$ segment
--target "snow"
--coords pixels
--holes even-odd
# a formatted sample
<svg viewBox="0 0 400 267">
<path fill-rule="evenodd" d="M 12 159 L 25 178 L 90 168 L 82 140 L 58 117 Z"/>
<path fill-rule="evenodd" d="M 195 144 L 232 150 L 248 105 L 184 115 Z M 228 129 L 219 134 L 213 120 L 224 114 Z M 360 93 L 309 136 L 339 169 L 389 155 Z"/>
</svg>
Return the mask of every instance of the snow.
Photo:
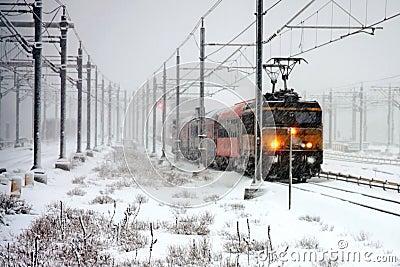
<svg viewBox="0 0 400 267">
<path fill-rule="evenodd" d="M 314 178 L 310 180 L 310 184 L 295 184 L 292 193 L 292 208 L 288 211 L 288 185 L 266 182 L 261 185 L 261 194 L 251 200 L 243 200 L 244 188 L 250 187 L 251 179 L 232 172 L 220 172 L 212 169 L 201 172 L 198 177 L 185 176 L 167 166 L 155 164 L 157 159 L 148 160 L 144 154 L 140 154 L 130 162 L 136 168 L 130 170 L 133 177 L 141 186 L 136 185 L 128 173 L 116 177 L 104 178 L 94 169 L 118 164 L 109 155 L 115 152 L 110 148 L 103 147 L 84 163 L 77 166 L 69 172 L 53 168 L 57 157 L 58 144 L 44 142 L 42 151 L 43 155 L 42 164 L 48 175 L 48 185 L 35 183 L 33 187 L 23 189 L 21 198 L 33 206 L 33 214 L 6 216 L 9 225 L 0 225 L 0 244 L 4 245 L 11 242 L 39 216 L 46 213 L 49 204 L 62 202 L 66 207 L 95 210 L 110 218 L 114 210 L 113 204 L 91 204 L 94 198 L 101 195 L 107 195 L 116 200 L 115 222 L 122 220 L 125 209 L 134 202 L 138 195 L 147 195 L 149 201 L 142 203 L 137 219 L 150 222 L 174 222 L 176 215 L 197 216 L 207 211 L 215 216 L 208 235 L 213 253 L 213 262 L 217 265 L 218 259 L 230 258 L 233 263 L 237 253 L 231 254 L 223 249 L 224 244 L 230 244 L 229 237 L 237 237 L 237 222 L 242 238 L 248 235 L 247 218 L 250 226 L 250 240 L 264 242 L 268 240 L 267 230 L 270 225 L 272 246 L 277 253 L 283 253 L 288 245 L 288 252 L 302 253 L 311 251 L 301 246 L 317 242 L 318 249 L 312 250 L 317 253 L 330 252 L 370 252 L 374 255 L 395 255 L 400 262 L 400 218 L 322 195 L 330 195 L 400 213 L 399 204 L 368 198 L 359 194 L 345 192 L 318 186 L 313 183 L 335 187 L 393 200 L 400 201 L 400 194 L 396 192 L 387 192 L 379 188 L 370 188 L 342 182 Z M 346 173 L 400 182 L 400 166 L 357 163 L 325 159 L 323 170 Z M 194 240 L 201 240 L 202 236 L 192 235 L 183 235 L 163 230 L 155 230 L 154 234 L 158 241 L 154 246 L 152 259 L 162 259 L 167 256 L 169 245 L 189 245 Z M 23 173 L 30 168 L 32 151 L 24 148 L 0 150 L 0 163 L 11 172 Z M 172 185 L 159 177 L 156 171 L 162 174 L 181 175 L 186 179 L 180 187 Z M 286 266 L 314 266 L 323 263 L 294 261 L 286 256 L 271 265 L 282 263 Z M 135 252 L 126 252 L 110 249 L 113 255 L 120 260 L 132 259 Z M 382 263 L 351 262 L 340 262 L 340 266 L 382 266 Z M 256 266 L 257 258 L 261 267 L 263 262 L 261 251 L 250 254 L 250 266 Z M 137 251 L 139 259 L 146 260 L 149 252 L 149 245 Z M 239 260 L 242 266 L 247 266 L 247 253 L 241 253 Z M 81 196 L 67 193 L 76 188 L 80 188 L 85 194 Z M 7 193 L 8 185 L 0 185 L 0 190 Z M 69 155 L 75 151 L 72 146 L 68 151 Z M 309 189 L 316 192 L 303 191 L 298 188 Z M 142 233 L 150 238 L 149 230 Z M 343 249 L 338 247 L 344 243 L 348 246 Z M 220 195 L 220 199 L 207 198 Z M 396 266 L 394 262 L 383 266 Z M 192 208 L 179 206 L 183 204 Z M 150 165 L 159 169 L 154 170 Z"/>
</svg>

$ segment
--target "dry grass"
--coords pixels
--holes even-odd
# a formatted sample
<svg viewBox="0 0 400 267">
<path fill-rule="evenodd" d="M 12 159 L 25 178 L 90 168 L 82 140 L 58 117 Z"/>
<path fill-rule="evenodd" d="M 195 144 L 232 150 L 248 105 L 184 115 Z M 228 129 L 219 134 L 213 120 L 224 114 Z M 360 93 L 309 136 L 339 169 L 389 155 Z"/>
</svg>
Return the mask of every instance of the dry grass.
<svg viewBox="0 0 400 267">
<path fill-rule="evenodd" d="M 87 192 L 83 190 L 77 187 L 78 188 L 75 188 L 67 192 L 67 195 L 72 196 L 84 196 L 86 193 Z"/>
</svg>

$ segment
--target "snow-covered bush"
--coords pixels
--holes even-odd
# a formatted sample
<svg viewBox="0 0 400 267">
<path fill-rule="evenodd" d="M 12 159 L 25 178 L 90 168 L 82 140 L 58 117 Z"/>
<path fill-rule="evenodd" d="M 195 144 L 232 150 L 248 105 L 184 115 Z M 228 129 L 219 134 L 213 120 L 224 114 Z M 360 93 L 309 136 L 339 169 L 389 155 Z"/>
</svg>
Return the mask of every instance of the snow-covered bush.
<svg viewBox="0 0 400 267">
<path fill-rule="evenodd" d="M 72 181 L 73 184 L 79 184 L 84 185 L 85 183 L 86 176 L 77 176 L 79 177 L 75 177 Z"/>
<path fill-rule="evenodd" d="M 209 226 L 213 223 L 214 219 L 214 215 L 207 211 L 198 215 L 184 215 L 177 213 L 174 214 L 175 218 L 175 222 L 169 225 L 169 230 L 176 234 L 191 235 L 208 235 L 210 231 Z"/>
<path fill-rule="evenodd" d="M 101 195 L 96 197 L 89 203 L 94 204 L 105 204 L 114 203 L 115 200 L 111 197 L 107 195 Z"/>
<path fill-rule="evenodd" d="M 72 196 L 83 196 L 87 193 L 85 191 L 79 188 L 75 188 L 67 192 L 67 195 Z"/>
<path fill-rule="evenodd" d="M 136 203 L 140 203 L 143 204 L 148 202 L 148 197 L 147 197 L 144 195 L 139 193 L 139 194 L 136 195 L 135 200 Z"/>
<path fill-rule="evenodd" d="M 195 199 L 197 197 L 195 193 L 189 192 L 188 190 L 185 190 L 178 192 L 172 195 L 173 198 L 182 198 Z"/>
<path fill-rule="evenodd" d="M 319 241 L 314 237 L 303 237 L 303 238 L 297 241 L 296 243 L 296 247 L 304 249 L 318 249 L 319 247 Z"/>
<path fill-rule="evenodd" d="M 306 216 L 301 216 L 300 215 L 299 220 L 303 220 L 309 222 L 320 222 L 320 220 L 321 220 L 319 216 L 315 216 L 305 215 Z"/>
<path fill-rule="evenodd" d="M 34 221 L 31 226 L 18 237 L 15 242 L 0 247 L 0 263 L 5 262 L 11 266 L 112 266 L 115 260 L 112 255 L 107 252 L 110 247 L 123 251 L 136 251 L 146 246 L 147 242 L 147 238 L 141 233 L 130 226 L 134 222 L 124 228 L 122 222 L 118 224 L 118 228 L 113 227 L 110 223 L 109 219 L 101 214 L 93 211 L 67 208 L 62 208 L 62 205 L 53 204 L 49 209 L 47 213 Z"/>
<path fill-rule="evenodd" d="M 168 266 L 208 266 L 212 259 L 211 252 L 211 245 L 209 240 L 205 238 L 198 241 L 194 240 L 186 245 L 172 245 L 168 247 L 168 254 L 166 258 L 166 263 L 167 261 Z"/>
<path fill-rule="evenodd" d="M 107 265 L 111 264 L 111 257 L 106 253 L 101 252 L 107 248 L 106 239 L 101 233 L 106 232 L 105 226 L 107 225 L 104 217 L 91 211 L 86 211 L 71 209 L 58 209 L 53 207 L 44 215 L 35 220 L 30 227 L 20 235 L 14 243 L 10 244 L 10 249 L 4 247 L 0 247 L 0 259 L 7 259 L 11 266 L 70 266 L 74 265 L 78 266 L 99 265 Z"/>
<path fill-rule="evenodd" d="M 7 195 L 0 193 L 0 224 L 5 224 L 4 217 L 6 215 L 25 214 L 29 214 L 31 210 L 31 205 L 26 204 L 24 200 L 16 199 L 17 198 L 12 198 Z"/>
<path fill-rule="evenodd" d="M 353 236 L 355 238 L 353 239 L 360 242 L 363 241 L 367 241 L 369 238 L 369 234 L 366 232 L 362 231 L 361 230 L 358 234 Z"/>
</svg>

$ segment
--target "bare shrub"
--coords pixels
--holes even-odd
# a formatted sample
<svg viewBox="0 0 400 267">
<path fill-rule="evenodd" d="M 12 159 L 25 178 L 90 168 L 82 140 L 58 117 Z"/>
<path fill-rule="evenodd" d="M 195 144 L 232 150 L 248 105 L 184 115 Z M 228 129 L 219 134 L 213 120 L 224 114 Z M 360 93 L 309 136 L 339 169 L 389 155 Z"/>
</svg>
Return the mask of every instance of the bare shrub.
<svg viewBox="0 0 400 267">
<path fill-rule="evenodd" d="M 102 196 L 98 196 L 93 199 L 90 203 L 91 204 L 105 204 L 114 203 L 115 200 L 111 197 L 107 195 L 100 195 Z"/>
<path fill-rule="evenodd" d="M 128 188 L 135 184 L 134 183 L 131 178 L 121 177 L 115 182 L 109 185 L 107 185 L 107 188 L 112 188 L 114 190 L 120 190 L 124 188 Z"/>
<path fill-rule="evenodd" d="M 108 247 L 100 233 L 107 231 L 103 228 L 106 224 L 102 216 L 91 211 L 85 211 L 65 208 L 62 212 L 52 207 L 48 213 L 35 220 L 30 227 L 20 235 L 14 243 L 10 244 L 9 248 L 4 246 L 0 247 L 1 254 L 8 253 L 8 260 L 11 266 L 68 266 L 79 265 L 83 266 L 104 265 L 109 265 L 112 263 L 110 254 L 102 252 Z"/>
<path fill-rule="evenodd" d="M 186 245 L 172 245 L 168 247 L 168 253 L 166 259 L 168 266 L 209 266 L 211 259 L 211 246 L 209 240 L 205 238 L 198 241 L 194 240 Z"/>
<path fill-rule="evenodd" d="M 85 191 L 79 188 L 75 188 L 67 192 L 67 195 L 72 196 L 83 196 L 87 193 Z"/>
<path fill-rule="evenodd" d="M 130 225 L 124 226 L 122 221 L 116 225 L 110 226 L 109 219 L 100 214 L 93 211 L 86 211 L 77 209 L 63 208 L 62 201 L 60 205 L 52 204 L 46 214 L 36 219 L 29 228 L 17 237 L 16 241 L 8 246 L 0 246 L 0 262 L 7 258 L 9 266 L 112 266 L 115 260 L 114 256 L 105 251 L 112 247 L 117 250 L 128 251 L 136 251 L 146 246 L 148 242 L 146 237 Z"/>
<path fill-rule="evenodd" d="M 309 222 L 319 222 L 321 221 L 319 216 L 315 216 L 305 215 L 306 216 L 301 216 L 300 215 L 299 220 L 301 220 Z"/>
<path fill-rule="evenodd" d="M 361 231 L 356 235 L 353 235 L 354 240 L 361 242 L 362 241 L 367 241 L 369 238 L 369 234 L 367 232 Z"/>
<path fill-rule="evenodd" d="M 196 198 L 196 194 L 194 193 L 192 193 L 186 190 L 182 190 L 184 191 L 181 191 L 172 195 L 173 198 L 187 198 L 192 199 Z"/>
<path fill-rule="evenodd" d="M 322 260 L 319 260 L 318 265 L 322 267 L 335 267 L 339 266 L 339 262 L 337 260 L 333 260 L 328 257 L 326 257 L 325 254 Z"/>
<path fill-rule="evenodd" d="M 236 211 L 243 211 L 245 209 L 245 205 L 241 203 L 231 203 L 229 204 L 225 204 L 224 207 L 225 211 L 233 210 Z"/>
<path fill-rule="evenodd" d="M 129 174 L 129 170 L 126 165 L 123 155 L 123 151 L 114 151 L 110 153 L 106 156 L 106 161 L 102 162 L 101 166 L 96 166 L 93 170 L 98 173 L 99 176 L 103 178 L 111 178 L 124 176 L 128 176 Z"/>
<path fill-rule="evenodd" d="M 189 178 L 179 174 L 175 172 L 168 172 L 164 171 L 166 172 L 162 172 L 162 175 L 167 182 L 172 185 L 178 186 L 183 185 L 189 182 L 190 182 L 190 180 Z"/>
<path fill-rule="evenodd" d="M 319 241 L 314 237 L 303 237 L 303 238 L 297 241 L 295 246 L 303 249 L 318 249 L 319 245 Z"/>
<path fill-rule="evenodd" d="M 77 176 L 79 177 L 75 177 L 72 181 L 73 184 L 77 184 L 84 185 L 85 183 L 86 176 Z"/>
<path fill-rule="evenodd" d="M 204 201 L 207 202 L 214 202 L 220 199 L 220 196 L 215 194 L 213 195 L 211 195 L 203 198 Z"/>
<path fill-rule="evenodd" d="M 32 208 L 31 205 L 26 204 L 24 200 L 16 199 L 17 198 L 12 198 L 7 195 L 0 193 L 0 224 L 6 224 L 5 218 L 4 220 L 5 215 L 25 214 L 29 214 Z"/>
<path fill-rule="evenodd" d="M 135 198 L 135 202 L 138 203 L 147 203 L 148 201 L 148 199 L 145 195 L 141 194 L 137 194 Z"/>
<path fill-rule="evenodd" d="M 374 249 L 378 249 L 383 247 L 381 243 L 378 241 L 371 241 L 369 242 L 365 245 Z"/>
<path fill-rule="evenodd" d="M 320 223 L 321 227 L 321 231 L 333 231 L 334 227 L 334 225 L 332 225 Z"/>
<path fill-rule="evenodd" d="M 214 217 L 210 212 L 207 211 L 198 215 L 184 215 L 175 213 L 175 222 L 168 226 L 169 230 L 177 234 L 192 235 L 208 235 L 210 231 L 208 227 L 210 225 L 213 223 Z"/>
</svg>

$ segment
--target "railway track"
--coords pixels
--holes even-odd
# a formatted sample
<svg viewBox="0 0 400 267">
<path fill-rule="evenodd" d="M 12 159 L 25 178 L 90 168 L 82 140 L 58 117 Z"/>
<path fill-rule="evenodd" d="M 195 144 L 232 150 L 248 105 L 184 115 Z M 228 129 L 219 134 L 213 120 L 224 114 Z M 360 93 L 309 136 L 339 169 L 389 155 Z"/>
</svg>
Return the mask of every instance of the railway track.
<svg viewBox="0 0 400 267">
<path fill-rule="evenodd" d="M 392 165 L 400 165 L 400 159 L 388 158 L 373 157 L 361 156 L 353 155 L 341 154 L 337 153 L 325 152 L 324 155 L 327 159 L 340 160 L 344 160 L 359 163 L 381 164 Z"/>
<path fill-rule="evenodd" d="M 292 188 L 303 191 L 322 195 L 323 196 L 346 202 L 350 204 L 359 206 L 391 215 L 398 217 L 400 217 L 400 213 L 398 212 L 400 203 L 399 201 L 383 198 L 376 196 L 371 195 L 345 189 L 337 188 L 333 188 L 330 186 L 321 185 L 315 186 L 315 183 L 303 183 L 301 184 L 296 184 L 292 185 Z M 343 192 L 348 197 L 339 196 L 333 192 L 338 190 Z M 392 206 L 391 210 L 380 208 L 384 204 L 387 206 Z M 359 199 L 357 200 L 349 196 L 357 194 Z M 274 182 L 284 186 L 288 186 L 288 184 L 280 182 Z M 375 205 L 368 203 L 367 199 L 374 202 Z M 329 189 L 327 190 L 317 190 L 322 187 Z M 309 188 L 311 184 L 311 187 L 316 186 L 313 188 Z M 379 202 L 381 204 L 376 204 Z"/>
<path fill-rule="evenodd" d="M 400 205 L 400 201 L 395 200 L 372 195 L 363 193 L 358 191 L 355 191 L 347 189 L 336 187 L 321 184 L 319 183 L 309 182 L 306 184 L 310 184 L 316 186 L 327 188 L 331 189 L 348 193 L 358 194 L 363 196 L 375 199 L 377 199 L 388 202 L 398 204 Z"/>
<path fill-rule="evenodd" d="M 386 180 L 382 180 L 371 178 L 367 178 L 359 176 L 355 176 L 347 174 L 338 173 L 327 171 L 329 172 L 321 171 L 318 175 L 317 177 L 326 179 L 331 180 L 342 181 L 352 183 L 359 185 L 363 185 L 367 186 L 371 188 L 374 187 L 381 188 L 386 191 L 387 190 L 392 190 L 396 191 L 400 194 L 400 183 L 393 182 Z"/>
</svg>

